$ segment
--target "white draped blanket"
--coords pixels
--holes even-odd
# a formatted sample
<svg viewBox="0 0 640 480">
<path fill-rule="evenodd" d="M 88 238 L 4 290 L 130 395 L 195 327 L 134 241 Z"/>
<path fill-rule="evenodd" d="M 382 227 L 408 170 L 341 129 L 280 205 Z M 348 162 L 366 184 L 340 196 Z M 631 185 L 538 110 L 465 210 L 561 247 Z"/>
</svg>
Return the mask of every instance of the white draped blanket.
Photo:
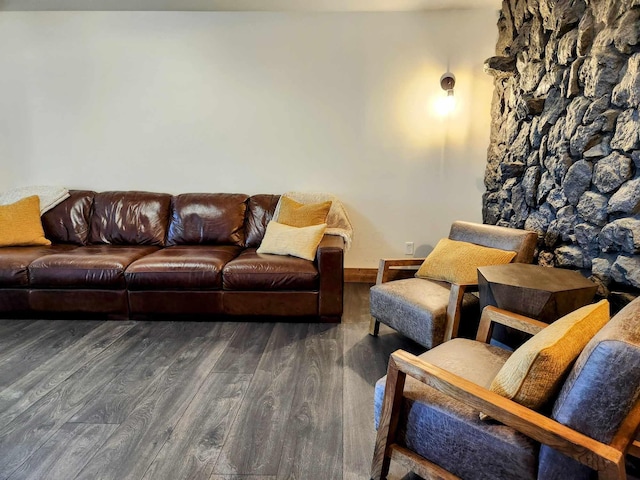
<svg viewBox="0 0 640 480">
<path fill-rule="evenodd" d="M 65 187 L 43 186 L 29 186 L 27 187 L 21 187 L 0 193 L 0 205 L 5 205 L 14 203 L 22 199 L 35 195 L 39 196 L 40 202 L 40 211 L 41 215 L 56 206 L 70 196 L 68 191 Z"/>
<path fill-rule="evenodd" d="M 302 204 L 316 203 L 328 201 L 333 201 L 327 217 L 327 227 L 326 234 L 341 236 L 345 242 L 345 250 L 348 250 L 351 246 L 353 234 L 353 228 L 346 211 L 341 201 L 333 195 L 326 193 L 287 192 L 282 195 Z M 279 200 L 274 213 L 273 220 L 277 221 L 280 209 L 280 202 Z"/>
</svg>

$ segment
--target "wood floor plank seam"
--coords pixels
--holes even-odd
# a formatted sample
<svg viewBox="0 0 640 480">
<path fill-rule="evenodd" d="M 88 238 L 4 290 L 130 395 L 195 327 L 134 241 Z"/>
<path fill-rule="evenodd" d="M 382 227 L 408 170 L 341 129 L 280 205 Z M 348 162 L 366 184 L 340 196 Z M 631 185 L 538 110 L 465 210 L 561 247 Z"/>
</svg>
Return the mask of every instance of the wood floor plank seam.
<svg viewBox="0 0 640 480">
<path fill-rule="evenodd" d="M 289 380 L 297 376 L 297 360 L 300 356 L 302 346 L 300 342 L 308 331 L 308 325 L 295 323 L 288 324 L 277 323 L 272 332 L 264 352 L 248 389 L 248 393 L 257 394 L 257 398 L 253 398 L 248 402 L 243 402 L 229 441 L 225 446 L 214 469 L 214 473 L 228 475 L 249 473 L 245 469 L 250 468 L 252 473 L 259 473 L 265 475 L 277 475 L 283 445 L 280 440 L 284 435 L 281 425 L 269 426 L 274 416 L 283 420 L 289 416 L 293 397 Z M 238 456 L 238 450 L 244 451 L 245 455 Z M 278 395 L 279 389 L 283 389 L 282 395 Z M 245 433 L 251 438 L 244 438 Z M 274 405 L 279 408 L 274 411 Z M 253 452 L 253 447 L 259 450 Z M 265 420 L 267 425 L 261 424 Z"/>
<path fill-rule="evenodd" d="M 226 445 L 231 433 L 231 429 L 233 425 L 235 425 L 241 411 L 241 407 L 245 401 L 250 388 L 251 383 L 253 380 L 254 374 L 250 374 L 251 378 L 248 385 L 243 394 L 233 418 L 230 423 L 230 427 L 228 432 L 226 434 L 221 447 L 220 452 L 217 457 L 212 470 L 211 477 L 215 477 L 215 469 L 220 458 L 220 456 Z"/>
<path fill-rule="evenodd" d="M 170 434 L 157 451 L 153 458 L 149 463 L 148 466 L 140 478 L 140 480 L 144 479 L 158 457 L 167 443 L 170 439 Z M 182 415 L 177 419 L 172 429 L 173 430 L 180 422 L 185 413 L 188 409 L 191 404 L 194 400 L 198 393 L 202 388 L 204 381 L 199 386 L 193 397 L 189 401 L 188 405 L 186 407 L 183 411 Z M 211 373 L 215 364 L 212 364 L 211 371 L 207 375 L 206 379 Z"/>
<path fill-rule="evenodd" d="M 262 323 L 252 324 L 246 323 L 239 326 L 231 339 L 227 348 L 219 360 L 214 367 L 214 371 L 225 373 L 248 373 L 253 374 L 257 368 L 265 349 L 274 327 L 274 323 Z"/>
<path fill-rule="evenodd" d="M 336 375 L 338 368 L 341 372 L 342 335 L 339 328 L 332 327 L 327 329 L 313 325 L 309 327 L 310 335 L 305 339 L 303 356 L 298 365 L 299 370 L 289 417 L 290 433 L 284 441 L 277 478 L 308 478 L 312 475 L 316 475 L 320 478 L 342 478 L 342 394 L 336 399 L 336 390 L 342 390 L 342 375 Z"/>
<path fill-rule="evenodd" d="M 143 476 L 141 480 L 172 480 L 177 479 L 208 480 L 211 474 L 230 431 L 230 427 L 248 388 L 252 374 L 220 373 L 211 371 L 178 422 L 162 448 Z M 171 456 L 179 455 L 183 462 L 170 462 Z M 198 413 L 203 418 L 198 422 L 194 422 Z M 233 414 L 231 419 L 227 414 L 230 409 Z"/>
</svg>

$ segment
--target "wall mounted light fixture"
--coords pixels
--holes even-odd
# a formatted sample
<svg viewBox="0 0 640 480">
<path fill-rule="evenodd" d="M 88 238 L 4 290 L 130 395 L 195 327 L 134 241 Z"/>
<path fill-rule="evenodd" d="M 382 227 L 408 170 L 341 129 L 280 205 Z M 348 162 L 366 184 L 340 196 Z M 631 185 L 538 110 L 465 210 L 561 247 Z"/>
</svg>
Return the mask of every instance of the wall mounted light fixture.
<svg viewBox="0 0 640 480">
<path fill-rule="evenodd" d="M 450 72 L 446 72 L 441 76 L 440 81 L 441 88 L 446 91 L 448 96 L 453 96 L 453 90 L 455 86 L 455 76 Z"/>
<path fill-rule="evenodd" d="M 455 76 L 450 72 L 446 72 L 441 76 L 440 81 L 441 88 L 446 91 L 446 97 L 442 98 L 438 101 L 438 109 L 440 114 L 444 116 L 448 115 L 454 110 L 455 106 L 454 88 L 455 84 Z"/>
</svg>

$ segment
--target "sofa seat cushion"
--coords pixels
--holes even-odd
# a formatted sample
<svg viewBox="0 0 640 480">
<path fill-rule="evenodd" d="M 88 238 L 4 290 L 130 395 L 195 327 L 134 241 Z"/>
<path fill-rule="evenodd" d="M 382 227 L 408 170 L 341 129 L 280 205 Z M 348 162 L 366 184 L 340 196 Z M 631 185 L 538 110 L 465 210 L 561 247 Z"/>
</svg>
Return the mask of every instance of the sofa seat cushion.
<svg viewBox="0 0 640 480">
<path fill-rule="evenodd" d="M 397 442 L 463 479 L 536 479 L 539 444 L 508 426 L 495 422 L 484 422 L 479 419 L 479 412 L 439 391 L 408 376 L 403 395 L 403 405 Z M 456 338 L 420 355 L 421 359 L 486 388 L 511 354 L 497 347 L 465 339 Z M 379 422 L 384 394 L 386 376 L 376 383 L 374 398 L 374 411 L 376 428 Z"/>
<path fill-rule="evenodd" d="M 222 288 L 222 268 L 240 253 L 242 247 L 230 246 L 208 246 L 194 245 L 192 246 L 180 246 L 170 247 L 153 253 L 133 262 L 125 272 L 125 278 L 129 290 L 212 290 Z"/>
<path fill-rule="evenodd" d="M 319 274 L 314 262 L 294 257 L 265 254 L 258 254 L 255 248 L 249 248 L 244 251 L 236 258 L 228 263 L 223 270 L 223 290 L 258 290 L 262 291 L 281 290 L 317 290 L 319 281 Z"/>
<path fill-rule="evenodd" d="M 124 274 L 125 269 L 134 261 L 158 250 L 158 247 L 146 246 L 91 245 L 77 248 L 68 252 L 50 255 L 37 259 L 29 265 L 29 278 L 31 287 L 62 289 L 60 288 L 87 289 L 95 288 L 108 289 L 124 289 L 126 285 Z"/>
<path fill-rule="evenodd" d="M 25 287 L 29 285 L 28 266 L 35 260 L 45 256 L 68 251 L 78 247 L 74 245 L 54 245 L 50 246 L 5 247 L 0 248 L 0 287 L 16 288 L 17 287 Z"/>
<path fill-rule="evenodd" d="M 411 278 L 374 285 L 370 290 L 370 312 L 373 317 L 427 348 L 431 348 L 442 343 L 444 339 L 446 323 L 446 311 L 450 294 L 450 285 L 446 283 L 419 278 Z M 478 303 L 478 298 L 470 294 L 466 294 L 463 299 L 462 310 L 462 317 L 459 336 L 469 335 L 476 325 L 470 325 L 470 317 L 477 317 Z"/>
</svg>

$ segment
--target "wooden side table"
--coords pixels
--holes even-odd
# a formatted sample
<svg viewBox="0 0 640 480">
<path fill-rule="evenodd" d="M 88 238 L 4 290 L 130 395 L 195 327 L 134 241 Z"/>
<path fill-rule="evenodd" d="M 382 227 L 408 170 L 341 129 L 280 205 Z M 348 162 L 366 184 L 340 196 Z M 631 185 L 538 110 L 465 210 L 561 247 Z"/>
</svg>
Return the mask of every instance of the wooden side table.
<svg viewBox="0 0 640 480">
<path fill-rule="evenodd" d="M 480 303 L 481 308 L 491 305 L 516 313 L 549 323 L 579 308 L 592 302 L 597 288 L 595 284 L 575 271 L 517 263 L 503 265 L 479 267 L 478 272 Z M 497 325 L 493 335 L 494 340 L 512 347 L 518 346 L 528 337 L 519 335 Z"/>
</svg>

